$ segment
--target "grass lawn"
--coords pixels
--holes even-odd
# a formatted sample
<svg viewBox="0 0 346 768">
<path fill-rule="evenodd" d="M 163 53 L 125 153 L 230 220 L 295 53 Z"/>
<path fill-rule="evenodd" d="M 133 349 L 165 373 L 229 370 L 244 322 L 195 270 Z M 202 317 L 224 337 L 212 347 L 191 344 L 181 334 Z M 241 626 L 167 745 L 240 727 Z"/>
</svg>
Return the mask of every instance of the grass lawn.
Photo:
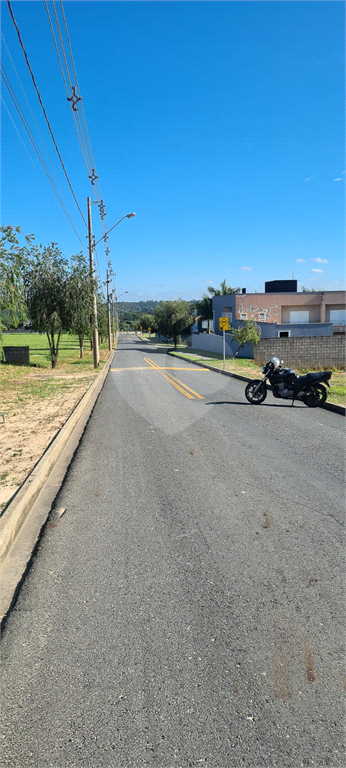
<svg viewBox="0 0 346 768">
<path fill-rule="evenodd" d="M 257 365 L 254 360 L 248 359 L 226 358 L 225 365 L 225 370 L 255 379 L 262 378 L 262 367 Z M 223 358 L 219 354 L 196 349 L 192 350 L 191 347 L 179 347 L 176 352 L 172 351 L 171 354 L 183 355 L 187 360 L 202 362 L 206 363 L 221 369 L 223 368 Z M 340 369 L 330 368 L 333 371 L 328 390 L 328 401 L 340 405 L 345 406 L 345 401 L 346 391 L 345 386 L 346 382 L 345 371 Z M 303 375 L 310 370 L 306 368 L 295 368 L 298 375 Z"/>
<path fill-rule="evenodd" d="M 33 333 L 4 333 L 2 339 L 2 346 L 30 346 L 30 365 L 17 365 L 2 363 L 1 368 L 1 389 L 3 395 L 9 395 L 13 390 L 14 398 L 17 402 L 31 398 L 39 399 L 52 397 L 61 388 L 69 389 L 76 384 L 76 380 L 84 379 L 86 383 L 91 383 L 92 379 L 103 367 L 109 355 L 107 341 L 100 345 L 100 365 L 98 369 L 93 368 L 93 353 L 90 349 L 90 343 L 86 339 L 83 358 L 80 360 L 78 337 L 67 334 L 63 335 L 60 342 L 58 359 L 56 367 L 52 370 L 48 341 L 45 335 Z"/>
</svg>

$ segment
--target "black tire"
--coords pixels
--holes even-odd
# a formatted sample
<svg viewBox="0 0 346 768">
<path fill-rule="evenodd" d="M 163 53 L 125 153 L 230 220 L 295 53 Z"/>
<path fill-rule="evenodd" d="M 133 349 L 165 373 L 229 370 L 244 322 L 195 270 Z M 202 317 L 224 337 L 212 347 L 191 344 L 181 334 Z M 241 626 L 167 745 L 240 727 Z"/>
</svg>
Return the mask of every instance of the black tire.
<svg viewBox="0 0 346 768">
<path fill-rule="evenodd" d="M 245 391 L 245 395 L 248 401 L 252 404 L 260 404 L 266 399 L 267 393 L 267 388 L 265 384 L 259 380 L 253 380 L 246 386 Z M 254 390 L 258 387 L 257 391 L 255 393 Z"/>
<path fill-rule="evenodd" d="M 317 407 L 323 405 L 327 398 L 327 392 L 324 386 L 320 384 L 311 385 L 304 390 L 305 394 L 302 398 L 303 402 L 309 407 Z"/>
</svg>

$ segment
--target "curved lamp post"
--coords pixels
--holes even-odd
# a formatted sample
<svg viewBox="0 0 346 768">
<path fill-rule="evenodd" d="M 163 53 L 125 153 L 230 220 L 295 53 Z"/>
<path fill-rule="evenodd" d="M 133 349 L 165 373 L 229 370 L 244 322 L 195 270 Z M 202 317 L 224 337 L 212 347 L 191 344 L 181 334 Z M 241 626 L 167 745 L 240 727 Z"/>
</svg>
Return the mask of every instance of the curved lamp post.
<svg viewBox="0 0 346 768">
<path fill-rule="evenodd" d="M 131 218 L 136 216 L 136 214 L 134 213 L 130 213 L 126 215 L 125 215 L 102 236 L 94 245 L 95 248 L 101 241 L 102 240 L 104 240 L 107 235 L 123 220 L 126 218 Z"/>
<path fill-rule="evenodd" d="M 117 319 L 117 323 L 118 333 L 119 331 L 119 317 L 118 312 L 117 305 L 119 298 L 125 294 L 129 293 L 130 292 L 126 290 L 118 296 L 115 296 L 116 308 L 115 312 L 116 314 Z M 114 337 L 114 332 L 113 335 Z"/>
<path fill-rule="evenodd" d="M 131 218 L 135 216 L 135 213 L 130 213 L 124 216 L 112 227 L 95 243 L 93 243 L 92 231 L 91 208 L 91 198 L 87 197 L 88 217 L 88 231 L 89 253 L 89 258 L 90 272 L 92 279 L 94 276 L 94 265 L 93 252 L 96 245 L 100 242 L 125 218 Z M 98 332 L 97 309 L 96 293 L 94 289 L 93 304 L 93 352 L 94 368 L 99 367 L 99 345 Z M 109 298 L 108 300 L 108 308 L 109 306 Z M 108 274 L 107 279 L 108 281 Z"/>
</svg>

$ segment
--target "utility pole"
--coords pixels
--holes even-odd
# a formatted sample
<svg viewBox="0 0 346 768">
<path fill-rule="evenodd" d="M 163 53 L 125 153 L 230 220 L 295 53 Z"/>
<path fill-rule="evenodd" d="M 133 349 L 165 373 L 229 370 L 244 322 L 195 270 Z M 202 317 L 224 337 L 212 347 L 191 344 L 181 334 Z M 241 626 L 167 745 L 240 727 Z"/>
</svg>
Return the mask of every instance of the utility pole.
<svg viewBox="0 0 346 768">
<path fill-rule="evenodd" d="M 109 272 L 107 268 L 106 274 L 107 296 L 107 318 L 108 340 L 108 350 L 111 351 L 111 325 L 110 304 L 109 283 L 110 283 Z"/>
<path fill-rule="evenodd" d="M 115 327 L 115 306 L 114 308 L 115 293 L 113 289 L 112 292 L 112 325 L 113 343 L 114 347 L 115 345 L 116 338 Z"/>
<path fill-rule="evenodd" d="M 93 285 L 93 352 L 94 368 L 99 367 L 99 347 L 98 328 L 97 305 L 95 285 Z M 87 197 L 88 215 L 88 231 L 89 253 L 89 262 L 91 279 L 94 281 L 94 270 L 93 247 L 92 229 L 91 212 L 91 198 Z"/>
</svg>

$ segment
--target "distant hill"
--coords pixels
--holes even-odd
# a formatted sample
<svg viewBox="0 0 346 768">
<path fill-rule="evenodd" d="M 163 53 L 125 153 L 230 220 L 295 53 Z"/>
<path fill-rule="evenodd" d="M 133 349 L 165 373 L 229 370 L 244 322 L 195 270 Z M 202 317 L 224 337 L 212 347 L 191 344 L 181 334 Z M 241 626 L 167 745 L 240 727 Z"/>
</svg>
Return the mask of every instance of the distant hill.
<svg viewBox="0 0 346 768">
<path fill-rule="evenodd" d="M 129 302 L 118 302 L 117 307 L 119 316 L 126 313 L 138 313 L 140 314 L 149 312 L 154 311 L 160 302 L 153 300 L 147 300 L 149 301 Z"/>
</svg>

